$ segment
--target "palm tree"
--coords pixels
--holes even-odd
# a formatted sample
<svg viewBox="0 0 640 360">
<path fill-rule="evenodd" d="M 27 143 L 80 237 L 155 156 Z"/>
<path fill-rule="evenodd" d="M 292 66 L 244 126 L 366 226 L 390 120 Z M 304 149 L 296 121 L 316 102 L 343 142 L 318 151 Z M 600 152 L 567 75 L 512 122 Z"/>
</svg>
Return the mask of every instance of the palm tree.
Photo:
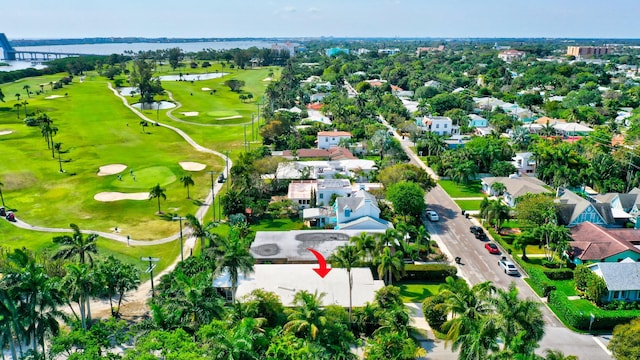
<svg viewBox="0 0 640 360">
<path fill-rule="evenodd" d="M 192 235 L 197 238 L 201 240 L 201 249 L 200 254 L 203 255 L 205 246 L 205 239 L 212 240 L 212 235 L 210 231 L 209 231 L 215 224 L 211 222 L 205 225 L 198 220 L 195 216 L 191 214 L 187 214 L 186 218 L 188 226 L 192 228 Z"/>
<path fill-rule="evenodd" d="M 187 199 L 190 199 L 190 195 L 189 188 L 195 184 L 194 180 L 192 179 L 192 175 L 190 174 L 184 174 L 180 179 L 180 180 L 183 185 L 187 190 Z"/>
<path fill-rule="evenodd" d="M 430 240 L 431 242 L 430 234 L 423 224 L 417 229 L 416 240 L 419 246 L 424 240 L 426 246 L 427 256 L 430 254 Z"/>
<path fill-rule="evenodd" d="M 228 272 L 231 283 L 232 297 L 232 302 L 235 302 L 235 295 L 237 288 L 239 275 L 241 274 L 246 277 L 249 274 L 253 272 L 253 268 L 255 261 L 249 250 L 250 243 L 248 243 L 244 238 L 230 235 L 221 246 L 222 254 L 216 259 L 217 269 L 218 273 Z"/>
<path fill-rule="evenodd" d="M 506 186 L 502 183 L 500 182 L 496 182 L 491 185 L 491 189 L 494 195 L 498 197 L 503 195 L 506 190 Z"/>
<path fill-rule="evenodd" d="M 377 270 L 379 278 L 385 278 L 385 284 L 392 285 L 393 277 L 399 278 L 401 274 L 404 270 L 403 253 L 400 251 L 393 251 L 388 246 L 383 249 L 381 254 L 374 259 L 374 262 L 377 266 Z"/>
<path fill-rule="evenodd" d="M 6 207 L 5 202 L 3 197 L 2 188 L 4 185 L 0 180 L 0 200 L 2 204 L 3 207 Z"/>
<path fill-rule="evenodd" d="M 512 281 L 507 290 L 497 289 L 496 296 L 491 299 L 496 311 L 498 317 L 496 322 L 505 347 L 509 349 L 513 354 L 526 355 L 533 355 L 534 351 L 537 347 L 544 334 L 544 323 L 542 314 L 539 303 L 532 300 L 518 298 L 518 290 Z"/>
<path fill-rule="evenodd" d="M 481 217 L 485 219 L 488 223 L 493 225 L 496 230 L 500 229 L 503 221 L 509 218 L 510 208 L 506 205 L 499 199 L 493 200 L 487 200 L 484 198 L 480 205 L 480 213 Z"/>
<path fill-rule="evenodd" d="M 352 237 L 350 240 L 351 243 L 355 245 L 359 253 L 363 257 L 365 261 L 370 262 L 372 258 L 372 255 L 375 250 L 376 244 L 376 240 L 374 236 L 366 232 L 362 232 L 360 235 Z"/>
<path fill-rule="evenodd" d="M 70 224 L 71 229 L 73 230 L 73 234 L 54 237 L 53 242 L 64 246 L 56 252 L 53 257 L 55 259 L 70 259 L 77 256 L 80 264 L 85 264 L 87 258 L 90 264 L 93 264 L 93 255 L 97 255 L 97 248 L 96 244 L 99 237 L 97 234 L 93 233 L 85 237 L 83 235 L 79 228 L 76 224 Z"/>
<path fill-rule="evenodd" d="M 23 335 L 23 329 L 20 322 L 22 319 L 18 311 L 17 306 L 18 301 L 14 300 L 9 290 L 4 288 L 0 288 L 0 348 L 4 349 L 8 345 L 13 359 L 18 359 L 16 348 L 16 340 L 20 348 L 20 357 L 22 357 L 22 349 L 20 344 L 20 340 Z"/>
<path fill-rule="evenodd" d="M 142 119 L 139 123 L 140 127 L 141 126 L 143 134 L 144 133 L 146 133 L 145 129 L 148 125 L 147 121 L 143 120 Z"/>
<path fill-rule="evenodd" d="M 312 294 L 305 290 L 301 290 L 294 295 L 293 303 L 295 307 L 286 309 L 288 322 L 284 326 L 284 330 L 288 332 L 292 332 L 297 335 L 304 335 L 310 340 L 315 340 L 321 330 L 325 325 L 327 321 L 322 306 L 322 300 L 325 294 L 324 293 L 318 294 L 317 291 Z"/>
<path fill-rule="evenodd" d="M 545 351 L 546 357 L 545 355 L 544 360 L 578 360 L 578 357 L 571 355 L 565 356 L 563 352 L 555 350 L 548 349 Z"/>
<path fill-rule="evenodd" d="M 26 92 L 29 98 L 30 98 L 30 85 L 24 85 L 23 88 Z"/>
<path fill-rule="evenodd" d="M 18 103 L 17 103 L 12 106 L 16 109 L 16 113 L 19 120 L 20 114 L 20 109 L 22 106 L 22 104 Z"/>
<path fill-rule="evenodd" d="M 15 96 L 18 102 L 19 100 L 20 102 L 20 98 L 22 96 L 18 93 L 16 93 Z"/>
<path fill-rule="evenodd" d="M 61 147 L 62 143 L 58 142 L 54 144 L 54 148 L 56 151 L 58 155 L 59 168 L 59 172 L 61 173 L 64 172 L 61 165 Z"/>
<path fill-rule="evenodd" d="M 158 206 L 158 210 L 157 214 L 162 214 L 160 206 L 160 199 L 166 200 L 166 189 L 162 188 L 158 183 L 157 185 L 151 188 L 149 194 L 149 200 L 156 198 Z"/>
<path fill-rule="evenodd" d="M 86 264 L 69 264 L 67 267 L 67 273 L 63 281 L 63 286 L 66 291 L 66 295 L 77 302 L 80 315 L 81 327 L 86 330 L 88 328 L 91 321 L 90 301 L 92 290 L 96 282 L 95 275 Z"/>
<path fill-rule="evenodd" d="M 24 107 L 25 112 L 25 116 L 26 118 L 28 114 L 27 113 L 27 105 L 29 104 L 26 100 L 22 102 L 23 107 Z"/>
<path fill-rule="evenodd" d="M 358 264 L 360 257 L 360 253 L 356 247 L 352 245 L 347 245 L 340 247 L 330 256 L 329 261 L 333 267 L 345 268 L 347 272 L 348 276 L 349 294 L 349 319 L 351 325 L 353 323 L 352 318 L 352 298 L 353 280 L 351 272 L 352 268 Z"/>
</svg>

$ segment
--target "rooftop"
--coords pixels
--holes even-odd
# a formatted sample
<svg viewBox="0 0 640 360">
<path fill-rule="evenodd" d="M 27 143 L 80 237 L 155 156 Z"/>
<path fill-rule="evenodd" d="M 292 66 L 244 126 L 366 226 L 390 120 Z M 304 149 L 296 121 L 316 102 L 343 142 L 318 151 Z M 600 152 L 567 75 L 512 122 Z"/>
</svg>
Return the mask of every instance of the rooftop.
<svg viewBox="0 0 640 360">
<path fill-rule="evenodd" d="M 640 290 L 640 263 L 623 261 L 618 263 L 596 263 L 588 266 L 592 271 L 603 278 L 606 283 L 608 291 Z"/>
<path fill-rule="evenodd" d="M 284 306 L 292 306 L 295 293 L 304 290 L 312 293 L 325 294 L 322 299 L 324 306 L 337 305 L 344 307 L 349 307 L 349 279 L 347 271 L 343 268 L 334 268 L 323 278 L 314 272 L 313 268 L 318 268 L 318 264 L 256 264 L 254 268 L 254 272 L 247 276 L 240 275 L 236 294 L 238 298 L 247 295 L 255 289 L 261 289 L 272 292 L 278 295 Z M 353 283 L 352 292 L 352 305 L 356 307 L 364 306 L 368 302 L 374 301 L 376 291 L 384 287 L 383 281 L 374 280 L 370 268 L 351 268 L 351 274 Z M 213 286 L 217 288 L 231 288 L 228 272 L 213 280 Z"/>
<path fill-rule="evenodd" d="M 595 260 L 599 261 L 628 250 L 639 253 L 640 251 L 633 243 L 640 243 L 640 230 L 634 229 L 610 229 L 599 226 L 589 222 L 584 222 L 577 225 L 571 229 L 571 236 L 574 241 L 569 243 L 573 249 L 573 255 L 584 261 L 589 260 Z"/>
<path fill-rule="evenodd" d="M 333 130 L 335 131 L 322 131 L 318 132 L 317 136 L 352 136 L 350 132 L 342 131 L 337 131 Z"/>
</svg>

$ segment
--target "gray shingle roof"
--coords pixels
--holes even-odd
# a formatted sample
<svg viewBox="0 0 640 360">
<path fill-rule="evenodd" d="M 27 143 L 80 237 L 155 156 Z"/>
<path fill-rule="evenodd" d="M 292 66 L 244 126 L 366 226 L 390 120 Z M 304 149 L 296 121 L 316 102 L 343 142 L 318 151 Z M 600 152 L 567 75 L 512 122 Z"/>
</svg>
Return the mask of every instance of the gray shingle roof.
<svg viewBox="0 0 640 360">
<path fill-rule="evenodd" d="M 621 262 L 619 263 L 597 263 L 589 266 L 595 273 L 600 272 L 607 285 L 607 289 L 610 291 L 640 290 L 640 263 L 634 262 Z"/>
</svg>

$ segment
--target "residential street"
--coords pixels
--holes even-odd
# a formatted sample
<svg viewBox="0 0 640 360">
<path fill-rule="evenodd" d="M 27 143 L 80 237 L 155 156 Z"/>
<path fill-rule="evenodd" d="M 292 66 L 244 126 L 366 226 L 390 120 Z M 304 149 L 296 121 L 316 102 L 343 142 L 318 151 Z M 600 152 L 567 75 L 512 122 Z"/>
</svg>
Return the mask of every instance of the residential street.
<svg viewBox="0 0 640 360">
<path fill-rule="evenodd" d="M 485 242 L 476 239 L 469 231 L 470 225 L 479 225 L 475 219 L 468 219 L 463 216 L 459 207 L 439 185 L 426 194 L 426 201 L 429 210 L 434 210 L 440 215 L 440 221 L 436 223 L 423 220 L 432 236 L 453 264 L 454 257 L 459 256 L 462 260 L 458 268 L 458 275 L 464 278 L 472 285 L 484 281 L 491 281 L 498 287 L 507 288 L 511 282 L 515 283 L 522 297 L 535 299 L 545 303 L 528 285 L 521 276 L 510 276 L 501 271 L 498 262 L 501 255 L 492 255 L 484 247 Z M 543 354 L 545 349 L 561 350 L 566 355 L 575 355 L 582 359 L 597 360 L 612 359 L 611 355 L 606 349 L 607 340 L 602 337 L 576 333 L 566 328 L 545 304 L 541 307 L 545 323 L 545 335 L 540 343 L 539 354 Z M 433 171 L 422 162 L 410 148 L 414 144 L 407 139 L 403 140 L 394 130 L 394 135 L 401 143 L 403 148 L 410 158 L 412 163 L 426 169 L 433 177 L 437 179 Z M 391 130 L 393 129 L 383 120 L 384 124 Z"/>
</svg>

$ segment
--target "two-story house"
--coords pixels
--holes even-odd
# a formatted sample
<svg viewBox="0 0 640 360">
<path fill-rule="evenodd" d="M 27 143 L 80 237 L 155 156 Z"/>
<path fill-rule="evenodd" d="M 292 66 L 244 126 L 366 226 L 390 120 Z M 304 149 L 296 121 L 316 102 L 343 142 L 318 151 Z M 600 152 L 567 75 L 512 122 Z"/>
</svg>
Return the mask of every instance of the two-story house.
<svg viewBox="0 0 640 360">
<path fill-rule="evenodd" d="M 394 227 L 390 222 L 379 218 L 380 210 L 377 204 L 377 199 L 365 190 L 360 190 L 350 197 L 345 197 L 337 198 L 333 208 L 336 215 L 336 223 L 335 230 L 383 230 Z"/>
<path fill-rule="evenodd" d="M 449 136 L 458 132 L 456 127 L 455 129 L 452 121 L 449 117 L 437 116 L 429 116 L 431 117 L 424 116 L 426 117 L 416 119 L 416 123 L 422 130 L 431 132 L 444 136 Z"/>
<path fill-rule="evenodd" d="M 319 149 L 328 149 L 335 146 L 338 146 L 343 139 L 350 140 L 352 136 L 350 132 L 340 131 L 332 130 L 334 131 L 322 131 L 318 132 L 317 137 L 317 143 Z"/>
</svg>

